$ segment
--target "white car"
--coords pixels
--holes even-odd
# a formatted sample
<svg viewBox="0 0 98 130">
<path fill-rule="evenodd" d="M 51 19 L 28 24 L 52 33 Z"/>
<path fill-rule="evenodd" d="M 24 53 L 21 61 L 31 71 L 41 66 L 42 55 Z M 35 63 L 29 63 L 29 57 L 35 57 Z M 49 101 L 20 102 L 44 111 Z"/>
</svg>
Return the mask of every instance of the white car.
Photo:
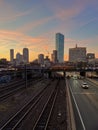
<svg viewBox="0 0 98 130">
<path fill-rule="evenodd" d="M 88 89 L 89 87 L 87 83 L 85 81 L 82 85 L 82 88 Z"/>
</svg>

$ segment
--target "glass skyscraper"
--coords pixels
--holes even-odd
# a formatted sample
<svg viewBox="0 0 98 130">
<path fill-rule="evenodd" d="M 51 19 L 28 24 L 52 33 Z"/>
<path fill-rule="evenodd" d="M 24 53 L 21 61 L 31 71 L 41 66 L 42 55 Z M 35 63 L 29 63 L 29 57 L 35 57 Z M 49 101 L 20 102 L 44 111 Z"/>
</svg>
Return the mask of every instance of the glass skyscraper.
<svg viewBox="0 0 98 130">
<path fill-rule="evenodd" d="M 56 33 L 56 43 L 57 57 L 59 63 L 65 62 L 64 61 L 64 35 L 60 33 Z"/>
</svg>

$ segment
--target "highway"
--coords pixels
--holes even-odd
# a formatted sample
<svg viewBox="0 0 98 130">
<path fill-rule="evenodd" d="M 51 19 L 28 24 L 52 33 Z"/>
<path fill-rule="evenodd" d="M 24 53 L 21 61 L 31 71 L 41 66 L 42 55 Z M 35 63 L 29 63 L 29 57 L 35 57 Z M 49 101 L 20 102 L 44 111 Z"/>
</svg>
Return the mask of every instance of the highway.
<svg viewBox="0 0 98 130">
<path fill-rule="evenodd" d="M 68 79 L 68 83 L 70 88 L 70 91 L 72 96 L 71 96 L 74 103 L 73 102 L 74 115 L 75 113 L 76 128 L 78 130 L 98 130 L 98 85 L 95 84 L 85 79 L 83 80 L 78 80 L 80 79 L 75 80 L 71 78 L 72 79 Z M 87 82 L 89 86 L 89 88 L 87 89 L 83 89 L 81 86 L 81 85 L 83 82 Z"/>
</svg>

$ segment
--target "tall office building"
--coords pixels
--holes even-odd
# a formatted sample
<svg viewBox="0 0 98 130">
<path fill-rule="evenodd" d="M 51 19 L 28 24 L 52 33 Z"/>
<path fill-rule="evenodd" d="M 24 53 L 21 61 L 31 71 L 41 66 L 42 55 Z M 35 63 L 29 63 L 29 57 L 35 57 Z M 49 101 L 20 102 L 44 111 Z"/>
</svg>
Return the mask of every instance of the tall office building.
<svg viewBox="0 0 98 130">
<path fill-rule="evenodd" d="M 81 62 L 79 61 L 85 62 L 86 60 L 86 47 L 77 47 L 77 44 L 75 48 L 69 48 L 69 61 L 72 62 Z"/>
<path fill-rule="evenodd" d="M 12 63 L 14 59 L 14 49 L 10 49 L 10 62 Z"/>
<path fill-rule="evenodd" d="M 18 65 L 23 62 L 23 55 L 22 55 L 19 53 L 17 53 L 16 56 L 16 65 Z"/>
<path fill-rule="evenodd" d="M 23 48 L 23 61 L 26 63 L 30 62 L 29 61 L 29 52 L 28 48 Z"/>
<path fill-rule="evenodd" d="M 57 61 L 57 50 L 53 50 L 53 63 L 57 63 L 58 59 Z"/>
<path fill-rule="evenodd" d="M 64 61 L 64 35 L 60 33 L 56 33 L 56 43 L 57 57 L 59 63 L 65 62 Z"/>
</svg>

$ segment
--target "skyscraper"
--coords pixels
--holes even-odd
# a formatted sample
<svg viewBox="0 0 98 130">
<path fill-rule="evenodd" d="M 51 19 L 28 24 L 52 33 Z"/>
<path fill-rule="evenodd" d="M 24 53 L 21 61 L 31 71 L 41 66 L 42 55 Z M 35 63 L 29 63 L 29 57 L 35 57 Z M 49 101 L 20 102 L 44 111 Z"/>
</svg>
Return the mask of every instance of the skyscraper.
<svg viewBox="0 0 98 130">
<path fill-rule="evenodd" d="M 56 44 L 57 56 L 58 62 L 61 63 L 64 61 L 64 35 L 60 33 L 56 33 Z"/>
<path fill-rule="evenodd" d="M 23 55 L 22 55 L 18 52 L 16 55 L 16 65 L 18 65 L 23 62 Z"/>
<path fill-rule="evenodd" d="M 53 63 L 57 63 L 57 50 L 53 50 Z"/>
<path fill-rule="evenodd" d="M 29 61 L 29 52 L 28 48 L 23 48 L 23 61 L 26 63 L 30 62 Z"/>
<path fill-rule="evenodd" d="M 13 62 L 14 58 L 14 49 L 10 49 L 10 61 Z"/>
</svg>

